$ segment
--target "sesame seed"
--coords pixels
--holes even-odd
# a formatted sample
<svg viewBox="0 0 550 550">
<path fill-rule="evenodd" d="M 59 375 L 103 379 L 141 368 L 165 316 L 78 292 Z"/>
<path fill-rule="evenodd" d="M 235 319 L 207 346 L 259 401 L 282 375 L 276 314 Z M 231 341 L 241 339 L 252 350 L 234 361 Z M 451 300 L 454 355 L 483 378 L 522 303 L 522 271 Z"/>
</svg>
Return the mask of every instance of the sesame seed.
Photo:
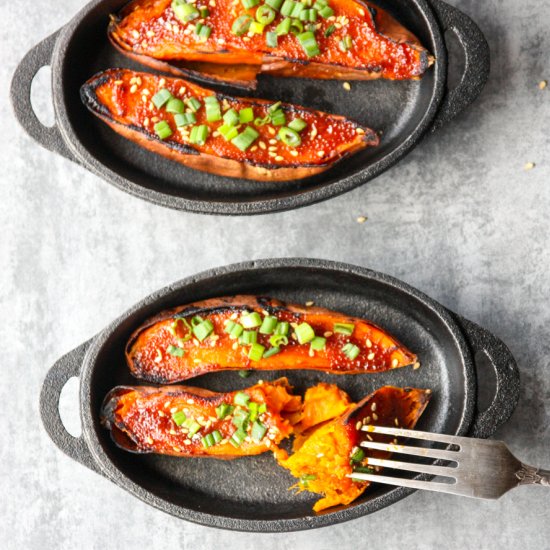
<svg viewBox="0 0 550 550">
<path fill-rule="evenodd" d="M 162 86 L 164 86 L 166 84 L 166 80 L 163 78 L 162 77 L 159 81 L 159 85 Z"/>
<path fill-rule="evenodd" d="M 154 440 L 153 442 L 153 439 L 150 437 L 147 438 L 147 443 L 149 444 L 153 444 Z"/>
<path fill-rule="evenodd" d="M 268 147 L 268 150 L 271 151 L 275 151 L 277 150 L 277 146 L 273 145 L 272 145 Z"/>
<path fill-rule="evenodd" d="M 376 411 L 377 407 L 377 403 L 375 402 L 373 402 L 371 406 L 371 409 L 373 412 Z"/>
<path fill-rule="evenodd" d="M 284 157 L 283 157 L 279 155 L 277 155 L 276 157 L 275 155 L 275 160 L 279 162 L 280 162 L 284 161 Z"/>
<path fill-rule="evenodd" d="M 364 17 L 365 13 L 364 10 L 361 8 L 360 7 L 358 11 L 362 17 L 363 15 Z"/>
<path fill-rule="evenodd" d="M 271 151 L 267 153 L 269 154 L 268 155 L 272 158 L 276 157 L 277 156 L 275 152 Z"/>
<path fill-rule="evenodd" d="M 235 350 L 238 348 L 238 342 L 236 342 L 232 345 L 232 349 Z"/>
<path fill-rule="evenodd" d="M 261 141 L 260 141 L 259 144 L 260 148 L 264 150 L 268 147 L 266 145 L 265 142 Z"/>
<path fill-rule="evenodd" d="M 269 133 L 273 135 L 277 134 L 276 133 L 276 131 L 273 127 L 269 126 L 268 129 Z"/>
<path fill-rule="evenodd" d="M 156 117 L 153 117 L 152 116 L 151 121 L 155 123 L 159 121 L 160 120 L 159 118 L 155 116 Z"/>
<path fill-rule="evenodd" d="M 322 458 L 324 455 L 324 453 L 320 453 L 315 456 L 318 458 Z"/>
<path fill-rule="evenodd" d="M 308 301 L 304 304 L 308 307 L 310 307 L 314 305 L 314 301 Z"/>
<path fill-rule="evenodd" d="M 175 446 L 173 446 L 173 450 L 176 452 L 181 452 L 181 449 L 179 447 Z"/>
<path fill-rule="evenodd" d="M 420 368 L 420 364 L 419 362 L 415 362 L 413 366 L 413 370 L 416 370 Z"/>
<path fill-rule="evenodd" d="M 365 343 L 367 348 L 371 348 L 372 346 L 372 341 L 371 343 L 370 339 L 367 339 Z"/>
<path fill-rule="evenodd" d="M 538 86 L 540 90 L 542 90 L 546 88 L 548 84 L 549 83 L 545 80 L 543 80 L 539 82 Z"/>
<path fill-rule="evenodd" d="M 250 41 L 250 37 L 248 36 L 246 36 L 242 38 L 242 40 L 248 42 Z"/>
<path fill-rule="evenodd" d="M 161 410 L 160 411 L 159 409 L 158 414 L 160 417 L 165 417 L 165 413 Z"/>
<path fill-rule="evenodd" d="M 170 409 L 170 413 L 174 414 L 173 413 L 177 412 L 178 408 L 177 407 L 173 407 Z"/>
<path fill-rule="evenodd" d="M 535 163 L 531 162 L 529 162 L 524 165 L 524 170 L 527 171 L 531 170 L 536 166 Z"/>
<path fill-rule="evenodd" d="M 333 332 L 329 331 L 325 331 L 327 332 L 324 332 L 323 336 L 326 338 L 328 338 L 333 335 Z"/>
<path fill-rule="evenodd" d="M 171 403 L 170 401 L 166 401 L 164 404 L 164 408 L 168 408 L 169 407 Z"/>
<path fill-rule="evenodd" d="M 374 421 L 377 421 L 378 419 L 378 415 L 375 413 L 373 413 L 372 417 Z"/>
<path fill-rule="evenodd" d="M 191 444 L 191 440 L 189 439 L 185 439 L 184 442 L 185 445 L 189 445 Z"/>
<path fill-rule="evenodd" d="M 145 49 L 147 46 L 148 45 L 146 40 L 143 40 L 141 43 L 141 47 Z"/>
<path fill-rule="evenodd" d="M 187 399 L 186 403 L 192 405 L 196 402 L 192 399 Z"/>
<path fill-rule="evenodd" d="M 120 85 L 124 82 L 121 80 L 116 80 L 114 83 L 117 85 Z"/>
<path fill-rule="evenodd" d="M 349 82 L 344 82 L 342 86 L 343 86 L 343 87 L 346 91 L 350 91 L 351 90 L 351 86 Z"/>
<path fill-rule="evenodd" d="M 155 37 L 153 36 L 155 35 L 154 31 L 149 30 L 149 31 L 146 32 L 146 36 L 149 38 Z"/>
<path fill-rule="evenodd" d="M 397 417 L 395 417 L 394 422 L 397 427 L 399 426 L 399 422 Z"/>
<path fill-rule="evenodd" d="M 368 219 L 364 216 L 358 216 L 356 220 L 359 224 L 362 224 Z"/>
<path fill-rule="evenodd" d="M 356 128 L 356 133 L 360 135 L 365 134 L 365 130 L 362 128 Z"/>
<path fill-rule="evenodd" d="M 375 356 L 375 354 L 374 353 L 370 353 L 369 355 L 368 353 L 367 359 L 369 360 L 373 360 Z"/>
<path fill-rule="evenodd" d="M 370 424 L 370 416 L 368 416 L 363 419 L 363 424 L 366 425 Z"/>
<path fill-rule="evenodd" d="M 291 150 L 290 153 L 292 156 L 296 157 L 300 154 L 295 150 Z"/>
<path fill-rule="evenodd" d="M 277 144 L 277 140 L 275 139 L 270 139 L 269 142 L 270 145 L 275 145 Z"/>
<path fill-rule="evenodd" d="M 172 435 L 176 435 L 177 432 L 173 429 L 170 429 L 169 433 Z"/>
<path fill-rule="evenodd" d="M 317 156 L 319 156 L 321 158 L 325 156 L 325 151 L 322 150 L 317 152 Z"/>
<path fill-rule="evenodd" d="M 252 146 L 250 150 L 252 152 L 256 152 L 254 151 L 258 150 L 258 146 L 256 145 L 255 145 L 253 146 Z"/>
<path fill-rule="evenodd" d="M 368 433 L 366 436 L 369 441 L 373 441 L 373 439 Z"/>
<path fill-rule="evenodd" d="M 360 430 L 362 426 L 362 422 L 360 421 L 359 420 L 356 424 L 356 430 Z"/>
<path fill-rule="evenodd" d="M 132 34 L 134 38 L 139 38 L 140 35 L 138 31 L 133 29 Z"/>
<path fill-rule="evenodd" d="M 150 122 L 148 117 L 147 116 L 144 120 L 144 126 L 148 126 Z"/>
<path fill-rule="evenodd" d="M 135 93 L 137 90 L 138 86 L 135 84 L 133 85 L 132 85 L 130 89 L 130 93 Z"/>
<path fill-rule="evenodd" d="M 398 365 L 398 361 L 397 359 L 393 359 L 391 364 L 392 368 L 396 368 Z"/>
</svg>

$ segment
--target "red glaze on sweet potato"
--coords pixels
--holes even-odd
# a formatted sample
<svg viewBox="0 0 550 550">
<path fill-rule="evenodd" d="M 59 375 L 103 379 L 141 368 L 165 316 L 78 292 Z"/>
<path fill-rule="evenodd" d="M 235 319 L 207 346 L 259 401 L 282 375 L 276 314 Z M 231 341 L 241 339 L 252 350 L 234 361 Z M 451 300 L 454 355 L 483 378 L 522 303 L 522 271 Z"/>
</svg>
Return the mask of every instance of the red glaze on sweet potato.
<svg viewBox="0 0 550 550">
<path fill-rule="evenodd" d="M 324 496 L 314 504 L 314 511 L 318 512 L 333 506 L 350 504 L 363 493 L 370 483 L 349 478 L 355 468 L 368 466 L 368 457 L 386 458 L 391 454 L 384 451 L 374 451 L 363 449 L 364 456 L 355 456 L 361 441 L 368 439 L 389 444 L 393 438 L 379 434 L 362 432 L 359 428 L 364 424 L 407 428 L 412 429 L 427 405 L 431 394 L 430 390 L 385 386 L 369 395 L 343 415 L 312 430 L 309 436 L 305 435 L 300 437 L 298 446 L 294 446 L 295 452 L 290 456 L 282 449 L 276 449 L 276 457 L 280 465 L 286 468 L 299 480 L 295 487 L 300 491 L 307 490 Z"/>
<path fill-rule="evenodd" d="M 157 383 L 177 382 L 212 371 L 252 369 L 257 370 L 272 370 L 295 369 L 320 370 L 336 374 L 356 374 L 383 371 L 415 363 L 417 357 L 394 338 L 370 322 L 321 308 L 287 304 L 271 298 L 250 296 L 235 296 L 211 299 L 182 306 L 163 312 L 146 322 L 134 332 L 127 345 L 126 356 L 129 367 L 134 376 Z M 290 328 L 287 344 L 282 343 L 277 354 L 254 361 L 249 356 L 251 345 L 240 345 L 239 341 L 226 332 L 226 323 L 232 322 L 240 325 L 250 312 L 257 312 L 262 319 L 266 316 L 275 317 L 278 322 L 290 322 Z M 294 336 L 298 326 L 306 322 L 317 336 L 326 338 L 324 349 L 312 350 L 311 343 L 300 343 Z M 200 342 L 190 329 L 194 315 L 212 323 L 213 330 L 210 335 Z M 265 348 L 264 354 L 274 346 L 270 341 L 272 334 L 261 334 L 258 330 L 256 342 Z M 351 336 L 335 332 L 335 323 L 351 324 L 354 328 Z M 348 358 L 343 349 L 347 344 L 358 347 L 359 354 L 354 358 Z"/>
<path fill-rule="evenodd" d="M 126 450 L 139 453 L 154 453 L 181 456 L 207 456 L 226 459 L 259 454 L 272 448 L 292 432 L 292 427 L 286 417 L 300 409 L 301 398 L 290 394 L 291 389 L 285 377 L 273 382 L 264 382 L 243 390 L 225 393 L 216 393 L 205 389 L 182 386 L 158 387 L 137 387 L 119 386 L 110 391 L 104 401 L 102 409 L 102 424 L 111 431 L 111 436 L 117 445 Z M 265 412 L 260 409 L 254 418 L 250 417 L 244 429 L 246 436 L 239 445 L 234 438 L 240 412 L 251 414 L 251 403 L 265 406 Z M 223 404 L 233 408 L 221 419 L 219 406 Z M 249 400 L 245 405 L 239 405 L 240 401 L 237 395 Z M 209 436 L 212 444 L 207 444 Z"/>
<path fill-rule="evenodd" d="M 296 146 L 289 145 L 277 138 L 282 126 L 275 126 L 270 122 L 258 125 L 253 121 L 236 125 L 240 134 L 248 127 L 259 134 L 253 143 L 244 151 L 221 134 L 219 129 L 224 123 L 224 119 L 213 122 L 207 120 L 204 98 L 213 96 L 218 100 L 222 115 L 233 109 L 238 112 L 252 107 L 255 120 L 268 118 L 268 109 L 275 103 L 265 100 L 233 97 L 206 89 L 184 80 L 164 77 L 122 69 L 111 69 L 93 77 L 82 86 L 81 93 L 82 101 L 95 114 L 121 135 L 148 149 L 192 168 L 228 177 L 278 181 L 304 178 L 323 172 L 336 162 L 368 146 L 375 146 L 380 142 L 374 131 L 342 117 L 289 104 L 281 104 L 286 120 L 286 125 L 299 118 L 307 125 L 299 133 L 301 143 Z M 177 115 L 167 111 L 165 106 L 157 108 L 150 99 L 161 89 L 167 89 L 174 98 L 185 101 L 194 98 L 200 101 L 200 106 L 194 114 L 196 121 L 193 125 L 177 127 L 176 122 Z M 209 129 L 205 143 L 191 143 L 191 128 L 203 124 Z M 155 125 L 162 121 L 169 125 L 172 135 L 163 139 L 156 134 Z M 192 111 L 188 106 L 186 112 Z"/>
<path fill-rule="evenodd" d="M 363 80 L 380 78 L 395 79 L 418 79 L 432 63 L 433 59 L 414 36 L 385 11 L 367 2 L 352 0 L 330 0 L 330 7 L 335 13 L 327 18 L 317 17 L 314 31 L 319 50 L 319 54 L 309 57 L 293 32 L 278 37 L 277 47 L 267 47 L 265 32 L 273 31 L 284 18 L 278 11 L 275 18 L 259 35 L 248 32 L 238 37 L 232 30 L 232 25 L 239 16 L 248 15 L 254 19 L 258 5 L 246 10 L 238 0 L 197 0 L 195 6 L 209 9 L 208 16 L 183 23 L 176 15 L 169 0 L 133 0 L 116 16 L 112 16 L 108 32 L 111 42 L 124 54 L 140 62 L 158 69 L 249 88 L 255 87 L 257 73 L 304 78 Z M 206 40 L 198 38 L 194 31 L 197 23 L 209 26 L 212 32 Z M 342 48 L 341 41 L 349 36 L 353 43 L 347 51 Z M 333 25 L 333 32 L 327 36 L 327 29 Z"/>
</svg>

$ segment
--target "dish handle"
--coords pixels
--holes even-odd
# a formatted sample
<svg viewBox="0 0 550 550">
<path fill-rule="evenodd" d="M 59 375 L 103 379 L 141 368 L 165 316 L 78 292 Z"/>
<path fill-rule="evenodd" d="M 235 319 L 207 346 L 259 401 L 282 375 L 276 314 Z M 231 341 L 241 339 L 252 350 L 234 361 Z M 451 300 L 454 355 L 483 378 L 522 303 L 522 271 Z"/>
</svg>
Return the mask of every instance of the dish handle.
<svg viewBox="0 0 550 550">
<path fill-rule="evenodd" d="M 16 118 L 28 135 L 48 150 L 58 153 L 70 160 L 75 161 L 75 157 L 71 153 L 66 145 L 56 124 L 50 127 L 43 125 L 36 116 L 31 103 L 31 88 L 34 77 L 41 68 L 51 64 L 52 55 L 57 38 L 62 29 L 60 29 L 33 47 L 20 62 L 15 71 L 11 83 L 10 96 Z"/>
<path fill-rule="evenodd" d="M 70 457 L 97 473 L 101 473 L 82 436 L 75 437 L 68 433 L 64 426 L 59 413 L 59 401 L 62 390 L 70 378 L 79 376 L 85 354 L 91 343 L 89 340 L 62 357 L 51 367 L 46 376 L 42 386 L 39 405 L 42 422 L 49 436 L 59 449 Z"/>
<path fill-rule="evenodd" d="M 475 366 L 475 355 L 480 352 L 485 353 L 495 373 L 496 381 L 495 393 L 489 406 L 483 411 L 476 411 L 469 435 L 478 438 L 486 438 L 492 435 L 498 427 L 508 420 L 518 403 L 520 387 L 520 376 L 516 361 L 507 346 L 490 332 L 462 317 L 455 315 L 455 319 L 464 332 L 473 353 Z M 476 368 L 476 376 L 480 375 Z"/>
<path fill-rule="evenodd" d="M 452 31 L 456 35 L 464 53 L 464 69 L 458 84 L 453 90 L 447 90 L 438 113 L 432 126 L 432 131 L 440 128 L 461 112 L 477 98 L 488 79 L 490 71 L 490 53 L 488 44 L 482 32 L 472 19 L 454 7 L 440 0 L 430 0 L 431 5 L 442 28 L 443 32 Z"/>
</svg>

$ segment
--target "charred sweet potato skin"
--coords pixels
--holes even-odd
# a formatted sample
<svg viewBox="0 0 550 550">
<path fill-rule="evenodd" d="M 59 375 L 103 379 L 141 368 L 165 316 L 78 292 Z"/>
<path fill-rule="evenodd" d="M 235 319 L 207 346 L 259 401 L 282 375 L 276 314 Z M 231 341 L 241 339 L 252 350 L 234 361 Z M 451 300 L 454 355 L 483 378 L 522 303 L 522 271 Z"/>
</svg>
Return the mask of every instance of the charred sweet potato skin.
<svg viewBox="0 0 550 550">
<path fill-rule="evenodd" d="M 384 458 L 390 454 L 382 451 L 368 451 L 361 463 L 352 463 L 351 457 L 362 440 L 369 438 L 375 441 L 390 443 L 393 438 L 374 433 L 368 434 L 359 429 L 364 424 L 368 424 L 413 429 L 428 403 L 431 394 L 430 390 L 386 386 L 370 394 L 340 417 L 315 429 L 290 457 L 284 450 L 276 450 L 277 461 L 299 479 L 297 486 L 297 490 L 306 490 L 324 495 L 314 506 L 314 511 L 318 512 L 337 505 L 348 505 L 360 496 L 371 483 L 356 481 L 349 477 L 353 472 L 354 466 L 368 465 L 368 457 Z"/>
<path fill-rule="evenodd" d="M 133 333 L 126 347 L 127 362 L 132 374 L 138 378 L 157 383 L 174 383 L 213 371 L 250 369 L 255 370 L 283 370 L 300 369 L 325 371 L 334 374 L 356 374 L 378 372 L 406 366 L 416 362 L 416 356 L 394 338 L 372 323 L 321 308 L 287 304 L 268 297 L 244 296 L 234 296 L 204 300 L 163 312 L 147 321 Z M 318 335 L 327 335 L 325 350 L 311 352 L 309 343 L 301 344 L 289 334 L 288 345 L 281 346 L 279 354 L 253 362 L 248 356 L 248 346 L 240 346 L 224 331 L 226 321 L 232 318 L 238 321 L 245 312 L 264 313 L 292 324 L 308 323 Z M 182 343 L 189 331 L 177 318 L 191 319 L 195 314 L 209 320 L 215 326 L 212 336 L 201 342 L 191 338 Z M 333 333 L 334 323 L 352 323 L 355 327 L 352 336 Z M 359 346 L 360 354 L 354 359 L 349 359 L 341 349 L 347 342 Z M 175 357 L 166 352 L 169 346 L 180 346 L 184 351 L 183 357 Z M 269 349 L 269 336 L 258 334 L 258 342 Z"/>
<path fill-rule="evenodd" d="M 213 457 L 227 459 L 260 454 L 268 450 L 292 433 L 292 426 L 286 417 L 299 410 L 301 401 L 299 396 L 292 395 L 288 381 L 283 378 L 271 383 L 262 383 L 240 391 L 247 394 L 252 402 L 266 405 L 267 411 L 258 417 L 268 431 L 259 442 L 249 436 L 238 448 L 230 443 L 230 438 L 237 428 L 232 421 L 234 412 L 221 419 L 217 417 L 216 408 L 223 403 L 234 405 L 235 395 L 239 392 L 217 393 L 202 389 L 184 386 L 156 387 L 141 386 L 137 387 L 119 386 L 110 391 L 104 401 L 102 409 L 102 424 L 111 431 L 112 437 L 116 444 L 125 450 L 138 453 L 153 453 L 186 457 Z M 171 415 L 182 410 L 186 416 L 194 419 L 201 424 L 199 431 L 190 437 L 185 426 L 178 426 Z M 214 445 L 205 448 L 201 438 L 217 430 L 224 439 Z"/>
<path fill-rule="evenodd" d="M 307 78 L 357 79 L 362 80 L 384 78 L 401 80 L 419 78 L 433 61 L 418 39 L 385 11 L 366 2 L 351 0 L 330 0 L 335 16 L 329 20 L 319 20 L 316 35 L 320 53 L 310 58 L 305 53 L 292 33 L 279 37 L 277 48 L 266 48 L 264 35 L 251 35 L 237 36 L 231 32 L 232 23 L 240 15 L 247 14 L 254 18 L 255 9 L 244 10 L 240 3 L 229 0 L 217 0 L 207 5 L 210 13 L 204 21 L 214 29 L 208 40 L 200 42 L 186 29 L 188 25 L 178 20 L 171 7 L 171 0 L 133 0 L 117 17 L 113 17 L 108 32 L 111 41 L 120 51 L 141 62 L 157 68 L 169 68 L 174 73 L 182 72 L 190 76 L 200 74 L 207 79 L 229 82 L 234 85 L 253 88 L 256 84 L 256 75 L 260 73 Z M 352 36 L 354 45 L 350 51 L 342 51 L 338 45 L 343 36 Z M 341 26 L 327 38 L 324 32 L 335 21 Z M 282 18 L 280 14 L 266 30 L 273 30 Z M 219 65 L 236 68 L 234 74 L 231 69 L 222 72 Z M 203 63 L 197 72 L 193 64 Z"/>
<path fill-rule="evenodd" d="M 195 113 L 197 125 L 205 124 L 209 129 L 208 139 L 203 145 L 189 143 L 189 127 L 176 129 L 175 115 L 155 106 L 150 99 L 161 89 L 168 89 L 174 97 L 184 100 L 192 97 L 202 101 L 206 97 L 215 96 L 226 110 L 232 108 L 236 110 L 252 107 L 256 118 L 264 118 L 273 102 L 257 99 L 237 98 L 211 91 L 184 80 L 164 77 L 122 69 L 111 69 L 92 77 L 81 89 L 82 100 L 89 109 L 118 133 L 147 149 L 192 168 L 228 177 L 274 181 L 300 179 L 317 174 L 331 167 L 336 162 L 366 147 L 378 145 L 379 139 L 375 132 L 342 117 L 287 104 L 283 105 L 288 120 L 301 117 L 308 125 L 301 135 L 302 143 L 297 147 L 291 147 L 276 139 L 278 128 L 268 125 L 252 127 L 260 134 L 254 145 L 242 151 L 216 131 L 224 121 L 207 122 L 204 105 Z M 168 123 L 173 133 L 167 139 L 161 140 L 154 131 L 155 124 L 161 121 Z"/>
</svg>

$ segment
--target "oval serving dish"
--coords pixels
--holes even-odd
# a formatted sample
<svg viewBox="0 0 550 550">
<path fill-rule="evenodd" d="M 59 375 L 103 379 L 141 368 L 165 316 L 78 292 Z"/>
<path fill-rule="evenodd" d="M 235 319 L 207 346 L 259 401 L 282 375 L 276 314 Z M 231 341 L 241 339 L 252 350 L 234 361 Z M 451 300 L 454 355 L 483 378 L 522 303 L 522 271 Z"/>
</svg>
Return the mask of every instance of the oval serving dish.
<svg viewBox="0 0 550 550">
<path fill-rule="evenodd" d="M 356 401 L 383 385 L 410 386 L 432 389 L 433 397 L 418 425 L 419 429 L 450 434 L 488 437 L 508 418 L 516 406 L 519 393 L 519 374 L 514 359 L 504 344 L 489 332 L 450 311 L 406 284 L 386 275 L 351 265 L 310 259 L 280 259 L 259 261 L 214 269 L 178 282 L 149 296 L 113 322 L 102 332 L 63 357 L 51 368 L 44 381 L 40 402 L 41 417 L 48 434 L 63 452 L 149 504 L 183 519 L 214 527 L 257 532 L 291 531 L 329 525 L 359 517 L 379 510 L 411 494 L 409 489 L 374 485 L 350 506 L 332 508 L 321 514 L 311 511 L 316 495 L 287 491 L 296 480 L 279 467 L 269 453 L 227 462 L 205 459 L 130 454 L 118 448 L 100 423 L 101 405 L 105 396 L 114 386 L 136 384 L 125 362 L 125 347 L 134 330 L 156 313 L 183 304 L 218 296 L 238 294 L 267 295 L 295 303 L 313 301 L 318 305 L 350 315 L 369 319 L 387 330 L 418 355 L 422 367 L 416 370 L 409 367 L 368 375 L 342 376 L 312 371 L 287 371 L 255 372 L 245 380 L 230 372 L 212 373 L 193 379 L 192 385 L 216 391 L 236 390 L 252 385 L 260 379 L 274 380 L 283 374 L 299 392 L 321 381 L 336 383 Z M 64 430 L 58 410 L 60 393 L 68 379 L 74 376 L 80 377 L 80 409 L 82 436 L 75 439 Z M 489 407 L 481 413 L 477 407 L 476 354 L 481 352 L 488 357 L 496 376 L 496 390 Z"/>
<path fill-rule="evenodd" d="M 275 101 L 285 101 L 341 115 L 372 128 L 383 136 L 379 146 L 362 151 L 326 172 L 305 179 L 281 182 L 251 181 L 202 173 L 161 157 L 115 134 L 92 116 L 80 100 L 79 89 L 97 71 L 115 67 L 143 68 L 120 54 L 108 41 L 107 30 L 110 14 L 117 13 L 125 4 L 124 0 L 95 0 L 83 8 L 68 24 L 33 48 L 20 63 L 12 80 L 11 96 L 17 118 L 29 134 L 43 146 L 81 164 L 110 183 L 131 194 L 164 206 L 193 212 L 223 214 L 254 214 L 287 210 L 324 200 L 350 190 L 374 178 L 394 164 L 417 144 L 425 133 L 446 123 L 475 99 L 485 84 L 489 71 L 489 50 L 481 31 L 467 16 L 440 0 L 379 0 L 375 3 L 392 14 L 417 36 L 435 58 L 435 63 L 419 81 L 388 81 L 352 82 L 351 91 L 344 90 L 341 81 L 331 81 L 262 77 L 254 96 Z M 56 120 L 52 128 L 41 125 L 30 105 L 30 85 L 38 70 L 45 65 L 52 66 L 52 89 Z M 447 88 L 447 52 L 444 35 L 448 29 L 456 34 L 464 51 L 465 65 L 459 84 L 451 92 Z"/>
</svg>

